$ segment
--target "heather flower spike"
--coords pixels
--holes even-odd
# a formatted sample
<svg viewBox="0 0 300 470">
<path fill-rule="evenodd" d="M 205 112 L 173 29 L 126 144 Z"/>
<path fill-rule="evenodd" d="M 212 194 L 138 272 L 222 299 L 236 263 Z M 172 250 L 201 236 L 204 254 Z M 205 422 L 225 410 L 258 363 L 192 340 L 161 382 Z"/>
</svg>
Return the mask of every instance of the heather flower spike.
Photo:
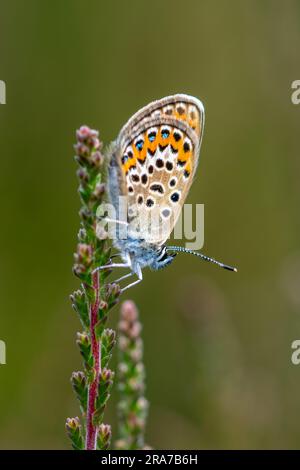
<svg viewBox="0 0 300 470">
<path fill-rule="evenodd" d="M 145 446 L 144 438 L 146 422 L 148 411 L 148 401 L 144 398 L 145 386 L 145 371 L 143 361 L 143 343 L 140 335 L 142 327 L 138 317 L 138 311 L 134 303 L 128 300 L 123 303 L 121 307 L 121 311 L 120 320 L 118 328 L 119 336 L 118 342 L 119 352 L 118 379 L 118 388 L 120 397 L 118 409 L 119 415 L 119 438 L 115 444 L 117 449 L 122 450 L 140 449 L 150 448 Z"/>
<path fill-rule="evenodd" d="M 103 157 L 101 151 L 102 145 L 99 140 L 97 131 L 93 130 L 86 126 L 82 126 L 76 133 L 77 141 L 75 148 L 76 154 L 75 159 L 79 166 L 77 173 L 79 181 L 79 193 L 81 201 L 80 215 L 81 221 L 76 252 L 74 258 L 73 272 L 81 280 L 81 287 L 71 295 L 72 306 L 78 315 L 83 331 L 78 333 L 76 341 L 82 357 L 83 365 L 83 371 L 73 372 L 71 379 L 72 385 L 80 406 L 81 418 L 67 418 L 66 429 L 74 449 L 83 450 L 109 449 L 111 437 L 111 427 L 103 422 L 103 417 L 115 375 L 108 367 L 109 362 L 116 339 L 114 330 L 105 328 L 109 311 L 117 301 L 120 293 L 119 286 L 115 284 L 111 285 L 105 283 L 107 273 L 94 269 L 108 263 L 110 259 L 110 248 L 105 236 L 98 238 L 96 234 L 96 227 L 97 223 L 96 212 L 105 194 L 105 185 L 102 180 L 103 170 Z"/>
</svg>

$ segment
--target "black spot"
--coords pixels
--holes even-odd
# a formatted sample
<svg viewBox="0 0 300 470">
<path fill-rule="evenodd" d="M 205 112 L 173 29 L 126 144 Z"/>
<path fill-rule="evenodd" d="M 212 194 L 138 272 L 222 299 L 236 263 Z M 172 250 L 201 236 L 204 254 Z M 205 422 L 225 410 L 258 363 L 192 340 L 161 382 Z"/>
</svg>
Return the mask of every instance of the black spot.
<svg viewBox="0 0 300 470">
<path fill-rule="evenodd" d="M 162 153 L 166 148 L 167 148 L 168 144 L 167 145 L 163 145 L 159 144 L 159 148 Z"/>
<path fill-rule="evenodd" d="M 171 171 L 173 168 L 173 163 L 169 161 L 168 162 L 167 160 L 166 165 L 167 170 Z"/>
<path fill-rule="evenodd" d="M 183 115 L 185 111 L 185 108 L 182 106 L 178 106 L 177 109 L 177 111 L 179 115 Z"/>
<path fill-rule="evenodd" d="M 168 209 L 164 209 L 162 210 L 162 214 L 164 217 L 168 217 L 170 214 L 170 210 Z"/>
<path fill-rule="evenodd" d="M 143 148 L 144 143 L 143 140 L 140 140 L 136 142 L 135 145 L 138 150 L 141 151 Z"/>
<path fill-rule="evenodd" d="M 171 115 L 173 111 L 172 108 L 167 108 L 165 112 L 166 115 Z"/>
<path fill-rule="evenodd" d="M 127 153 L 129 158 L 132 158 L 133 156 L 132 150 L 131 152 L 129 149 L 128 153 Z"/>
<path fill-rule="evenodd" d="M 139 182 L 140 178 L 139 179 L 139 175 L 135 174 L 131 176 L 132 180 L 132 181 L 137 182 Z"/>
<path fill-rule="evenodd" d="M 157 168 L 162 168 L 164 165 L 164 163 L 162 159 L 157 159 L 156 164 Z"/>
<path fill-rule="evenodd" d="M 156 150 L 152 150 L 148 148 L 147 151 L 152 158 L 155 154 Z"/>
<path fill-rule="evenodd" d="M 165 193 L 164 192 L 164 189 L 162 185 L 160 184 L 153 184 L 150 186 L 150 190 L 158 192 L 161 194 Z"/>
<path fill-rule="evenodd" d="M 144 165 L 145 161 L 145 159 L 142 159 L 138 158 L 138 162 L 142 165 Z"/>
<path fill-rule="evenodd" d="M 189 171 L 185 170 L 184 173 L 184 175 L 187 179 L 189 177 L 190 173 Z"/>
<path fill-rule="evenodd" d="M 152 142 L 155 140 L 156 136 L 156 132 L 153 131 L 149 133 L 148 136 L 149 141 Z"/>
<path fill-rule="evenodd" d="M 185 153 L 189 151 L 190 150 L 190 146 L 188 142 L 184 142 L 183 148 Z"/>
<path fill-rule="evenodd" d="M 170 186 L 173 187 L 176 185 L 176 179 L 174 178 L 170 180 Z"/>
<path fill-rule="evenodd" d="M 154 168 L 151 164 L 148 169 L 149 174 L 152 174 L 154 170 Z"/>
<path fill-rule="evenodd" d="M 162 129 L 161 131 L 161 135 L 163 139 L 165 139 L 169 137 L 170 133 L 168 129 Z"/>
<path fill-rule="evenodd" d="M 175 141 L 177 142 L 181 139 L 181 135 L 177 132 L 174 132 L 173 136 L 174 136 Z"/>
<path fill-rule="evenodd" d="M 134 191 L 132 186 L 129 186 L 128 189 L 129 192 L 132 193 Z"/>
<path fill-rule="evenodd" d="M 155 204 L 154 203 L 153 199 L 148 198 L 146 202 L 147 207 L 151 207 Z"/>
<path fill-rule="evenodd" d="M 141 176 L 141 180 L 143 184 L 147 184 L 148 178 L 146 174 L 144 174 Z"/>
<path fill-rule="evenodd" d="M 174 192 L 171 196 L 171 200 L 174 202 L 178 202 L 179 198 L 179 194 L 178 192 Z"/>
<path fill-rule="evenodd" d="M 171 151 L 173 154 L 177 154 L 178 153 L 178 149 L 174 148 L 172 144 L 171 146 Z"/>
<path fill-rule="evenodd" d="M 183 167 L 186 163 L 186 161 L 181 160 L 177 160 L 177 165 Z"/>
<path fill-rule="evenodd" d="M 137 200 L 138 204 L 140 204 L 140 206 L 143 202 L 143 196 L 140 195 Z"/>
</svg>

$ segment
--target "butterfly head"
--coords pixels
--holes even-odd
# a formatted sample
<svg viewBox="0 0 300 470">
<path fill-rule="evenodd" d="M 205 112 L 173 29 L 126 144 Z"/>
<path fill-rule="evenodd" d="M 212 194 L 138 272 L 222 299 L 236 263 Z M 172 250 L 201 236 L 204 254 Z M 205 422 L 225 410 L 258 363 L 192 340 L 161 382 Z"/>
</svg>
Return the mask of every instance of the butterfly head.
<svg viewBox="0 0 300 470">
<path fill-rule="evenodd" d="M 169 253 L 166 246 L 162 246 L 159 250 L 155 252 L 155 256 L 153 258 L 150 268 L 154 270 L 159 270 L 163 268 L 168 266 L 174 259 L 176 255 L 176 253 Z"/>
</svg>

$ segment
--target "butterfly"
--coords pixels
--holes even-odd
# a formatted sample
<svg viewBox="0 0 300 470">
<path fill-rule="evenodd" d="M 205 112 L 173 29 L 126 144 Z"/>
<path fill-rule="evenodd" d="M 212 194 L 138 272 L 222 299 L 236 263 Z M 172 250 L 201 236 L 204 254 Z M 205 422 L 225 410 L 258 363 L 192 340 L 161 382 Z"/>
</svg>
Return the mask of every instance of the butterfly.
<svg viewBox="0 0 300 470">
<path fill-rule="evenodd" d="M 135 274 L 137 279 L 122 289 L 122 292 L 143 280 L 142 270 L 146 267 L 157 270 L 169 265 L 178 252 L 189 253 L 232 271 L 237 269 L 221 263 L 201 253 L 177 246 L 167 246 L 165 243 L 173 229 L 189 191 L 197 168 L 204 127 L 204 107 L 199 99 L 185 94 L 175 94 L 150 103 L 131 117 L 121 130 L 117 139 L 111 146 L 109 154 L 108 187 L 110 201 L 117 213 L 120 213 L 120 200 L 125 197 L 128 205 L 126 225 L 126 236 L 121 236 L 121 220 L 117 232 L 115 244 L 122 258 L 122 263 L 112 263 L 97 269 L 114 268 L 129 268 L 130 272 L 116 281 L 118 282 Z"/>
</svg>

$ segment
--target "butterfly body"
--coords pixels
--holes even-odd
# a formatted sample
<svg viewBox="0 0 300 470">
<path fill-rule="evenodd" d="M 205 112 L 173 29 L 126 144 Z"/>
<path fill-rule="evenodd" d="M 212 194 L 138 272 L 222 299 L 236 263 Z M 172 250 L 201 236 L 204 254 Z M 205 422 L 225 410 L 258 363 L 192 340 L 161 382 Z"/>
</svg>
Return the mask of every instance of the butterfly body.
<svg viewBox="0 0 300 470">
<path fill-rule="evenodd" d="M 184 94 L 177 94 L 152 102 L 133 115 L 121 130 L 117 139 L 111 146 L 109 153 L 109 192 L 110 200 L 117 214 L 119 213 L 122 198 L 127 200 L 126 227 L 126 236 L 121 236 L 124 227 L 117 224 L 115 245 L 123 259 L 123 263 L 110 265 L 113 267 L 128 267 L 132 272 L 121 279 L 136 273 L 139 279 L 125 288 L 131 287 L 142 279 L 142 269 L 146 267 L 157 270 L 169 265 L 175 257 L 175 251 L 189 251 L 176 247 L 167 247 L 165 243 L 175 225 L 194 178 L 198 163 L 204 125 L 204 107 L 198 99 Z M 205 255 L 197 254 L 203 258 L 209 260 Z"/>
<path fill-rule="evenodd" d="M 167 253 L 166 246 L 164 245 L 158 247 L 155 245 L 150 245 L 144 242 L 139 239 L 133 238 L 129 238 L 125 241 L 116 241 L 116 246 L 120 251 L 123 254 L 122 257 L 124 261 L 130 260 L 130 264 L 133 271 L 137 274 L 140 267 L 141 269 L 148 267 L 153 270 L 159 270 L 169 265 L 173 260 L 175 255 Z"/>
</svg>

